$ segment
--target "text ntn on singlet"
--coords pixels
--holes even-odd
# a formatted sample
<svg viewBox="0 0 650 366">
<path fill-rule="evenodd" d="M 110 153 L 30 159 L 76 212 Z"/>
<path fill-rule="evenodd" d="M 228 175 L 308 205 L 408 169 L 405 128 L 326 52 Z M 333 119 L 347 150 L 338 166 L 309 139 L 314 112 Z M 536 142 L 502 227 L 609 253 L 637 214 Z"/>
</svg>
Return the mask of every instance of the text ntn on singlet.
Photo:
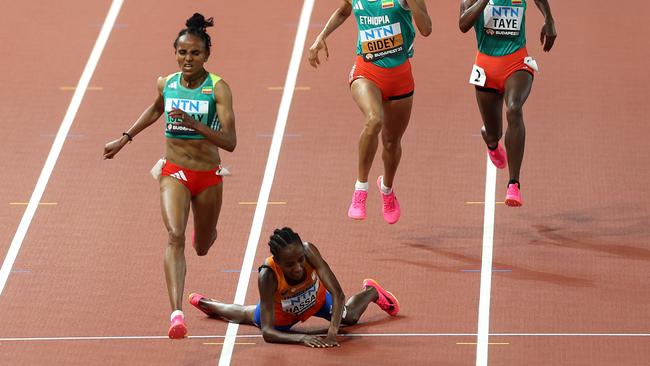
<svg viewBox="0 0 650 366">
<path fill-rule="evenodd" d="M 526 0 L 490 0 L 483 12 L 478 18 L 474 25 L 477 39 L 479 52 L 491 56 L 503 56 L 513 53 L 526 45 L 525 30 L 525 14 L 527 6 Z"/>
<path fill-rule="evenodd" d="M 210 73 L 199 87 L 192 89 L 188 89 L 181 84 L 181 73 L 178 72 L 167 76 L 165 85 L 163 89 L 163 95 L 165 106 L 165 136 L 169 138 L 188 139 L 203 139 L 204 137 L 193 129 L 182 126 L 173 118 L 169 117 L 169 112 L 175 108 L 183 110 L 194 119 L 214 130 L 220 130 L 220 124 L 216 110 L 216 102 L 214 96 L 214 89 L 216 84 L 221 78 L 217 75 Z"/>
<path fill-rule="evenodd" d="M 364 61 L 371 62 L 380 67 L 391 68 L 400 65 L 413 56 L 413 45 L 415 34 L 410 11 L 405 0 L 352 0 L 353 12 L 357 23 L 358 37 L 356 54 L 362 56 Z"/>
</svg>

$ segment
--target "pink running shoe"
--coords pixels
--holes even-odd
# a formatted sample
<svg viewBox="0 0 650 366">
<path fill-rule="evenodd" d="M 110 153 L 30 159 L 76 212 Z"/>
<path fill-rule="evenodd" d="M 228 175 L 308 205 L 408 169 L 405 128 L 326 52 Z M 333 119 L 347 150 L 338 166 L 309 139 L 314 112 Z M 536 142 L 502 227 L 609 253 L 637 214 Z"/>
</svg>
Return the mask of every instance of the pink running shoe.
<svg viewBox="0 0 650 366">
<path fill-rule="evenodd" d="M 385 195 L 381 190 L 382 180 L 383 176 L 379 176 L 377 180 L 377 185 L 380 191 L 383 200 L 383 204 L 382 209 L 384 219 L 387 223 L 391 224 L 395 224 L 399 220 L 401 213 L 400 206 L 398 201 L 393 190 L 389 195 Z"/>
<path fill-rule="evenodd" d="M 359 220 L 364 220 L 366 217 L 366 207 L 367 191 L 363 190 L 355 190 L 353 196 L 348 212 L 348 216 L 352 219 Z"/>
<path fill-rule="evenodd" d="M 496 148 L 497 149 L 493 150 L 488 149 L 488 154 L 490 158 L 490 159 L 495 166 L 495 167 L 499 169 L 503 169 L 506 167 L 507 163 L 507 155 L 505 150 L 501 144 L 499 143 Z"/>
<path fill-rule="evenodd" d="M 508 184 L 507 192 L 504 204 L 511 207 L 519 207 L 523 205 L 520 192 L 519 185 L 518 183 Z"/>
<path fill-rule="evenodd" d="M 387 313 L 392 316 L 396 316 L 400 310 L 399 303 L 395 296 L 390 292 L 384 289 L 375 281 L 371 279 L 365 279 L 362 284 L 364 288 L 367 287 L 374 287 L 378 294 L 378 298 L 375 302 L 381 309 Z"/>
<path fill-rule="evenodd" d="M 213 316 L 213 314 L 202 308 L 199 303 L 201 299 L 206 298 L 206 297 L 200 294 L 196 293 L 191 293 L 189 296 L 189 303 L 204 313 L 209 316 Z"/>
<path fill-rule="evenodd" d="M 168 331 L 168 335 L 170 339 L 180 339 L 184 338 L 187 334 L 187 328 L 184 322 L 184 316 L 178 315 L 172 319 L 170 327 Z"/>
</svg>

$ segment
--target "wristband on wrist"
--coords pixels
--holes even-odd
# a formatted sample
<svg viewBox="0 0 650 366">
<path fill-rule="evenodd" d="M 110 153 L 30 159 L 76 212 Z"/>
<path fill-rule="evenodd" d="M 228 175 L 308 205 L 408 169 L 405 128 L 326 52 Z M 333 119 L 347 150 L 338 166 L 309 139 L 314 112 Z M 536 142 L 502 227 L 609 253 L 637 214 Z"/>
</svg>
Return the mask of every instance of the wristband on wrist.
<svg viewBox="0 0 650 366">
<path fill-rule="evenodd" d="M 123 131 L 122 136 L 126 136 L 128 140 L 128 142 L 132 142 L 133 141 L 133 137 L 128 133 L 126 132 L 124 132 Z"/>
</svg>

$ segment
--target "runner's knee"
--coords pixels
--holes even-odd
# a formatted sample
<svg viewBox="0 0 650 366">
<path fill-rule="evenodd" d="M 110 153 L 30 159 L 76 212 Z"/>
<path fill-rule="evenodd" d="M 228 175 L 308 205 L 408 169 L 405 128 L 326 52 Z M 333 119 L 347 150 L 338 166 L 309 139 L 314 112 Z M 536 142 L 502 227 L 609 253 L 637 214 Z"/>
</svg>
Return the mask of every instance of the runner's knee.
<svg viewBox="0 0 650 366">
<path fill-rule="evenodd" d="M 387 134 L 384 130 L 384 134 L 382 134 L 382 141 L 384 149 L 390 152 L 394 152 L 398 150 L 401 145 L 401 137 L 399 136 Z"/>
<path fill-rule="evenodd" d="M 201 245 L 197 243 L 195 248 L 197 256 L 204 256 L 208 254 L 209 250 L 214 242 L 215 241 L 211 242 L 206 245 Z"/>
<path fill-rule="evenodd" d="M 195 239 L 196 240 L 195 245 L 195 249 L 198 256 L 204 256 L 208 254 L 209 250 L 216 240 L 217 236 L 216 230 L 212 235 L 212 237 L 208 240 L 203 240 L 197 236 Z"/>
<path fill-rule="evenodd" d="M 204 256 L 208 254 L 210 247 L 211 246 L 205 247 L 199 247 L 197 244 L 196 250 L 196 254 L 199 256 Z"/>
<path fill-rule="evenodd" d="M 184 232 L 177 230 L 173 230 L 173 229 L 168 232 L 168 244 L 171 246 L 184 247 L 185 243 L 185 236 Z"/>
<path fill-rule="evenodd" d="M 508 101 L 506 108 L 506 114 L 509 124 L 522 122 L 523 116 L 523 108 L 522 104 L 514 101 Z"/>
<path fill-rule="evenodd" d="M 383 117 L 380 115 L 375 113 L 371 113 L 366 116 L 365 125 L 366 133 L 370 135 L 377 136 L 381 132 L 383 123 Z"/>
</svg>

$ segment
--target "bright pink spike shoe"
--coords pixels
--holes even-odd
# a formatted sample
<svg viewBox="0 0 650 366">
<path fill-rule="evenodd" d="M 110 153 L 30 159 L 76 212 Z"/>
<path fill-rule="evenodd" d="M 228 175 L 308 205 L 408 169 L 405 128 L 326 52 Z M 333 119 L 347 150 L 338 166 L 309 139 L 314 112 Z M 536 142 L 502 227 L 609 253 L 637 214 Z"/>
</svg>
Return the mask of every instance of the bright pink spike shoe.
<svg viewBox="0 0 650 366">
<path fill-rule="evenodd" d="M 507 156 L 506 151 L 500 143 L 499 143 L 496 148 L 497 149 L 493 150 L 488 149 L 488 154 L 490 158 L 490 159 L 495 166 L 495 167 L 499 169 L 503 169 L 506 167 L 507 163 Z"/>
<path fill-rule="evenodd" d="M 206 310 L 201 307 L 199 302 L 202 299 L 207 297 L 197 293 L 191 293 L 189 296 L 189 303 L 204 313 L 209 316 L 212 316 L 212 314 Z"/>
<path fill-rule="evenodd" d="M 364 220 L 366 217 L 366 207 L 367 191 L 361 190 L 355 190 L 353 196 L 348 212 L 348 216 L 352 219 L 359 220 Z"/>
<path fill-rule="evenodd" d="M 520 192 L 519 185 L 518 183 L 513 183 L 508 185 L 507 192 L 504 204 L 511 207 L 519 207 L 523 205 Z"/>
<path fill-rule="evenodd" d="M 170 327 L 168 331 L 168 335 L 170 339 L 180 339 L 184 338 L 187 334 L 187 328 L 184 322 L 184 316 L 178 315 L 172 319 Z"/>
<path fill-rule="evenodd" d="M 400 310 L 399 303 L 395 296 L 390 292 L 384 289 L 375 281 L 371 279 L 365 279 L 363 282 L 363 287 L 374 287 L 378 294 L 378 298 L 375 302 L 381 309 L 387 313 L 392 316 L 396 316 Z"/>
<path fill-rule="evenodd" d="M 385 195 L 381 190 L 382 176 L 379 176 L 377 180 L 377 185 L 381 194 L 383 202 L 382 210 L 384 219 L 387 223 L 391 224 L 395 224 L 399 220 L 401 213 L 400 206 L 398 201 L 393 190 L 389 195 Z"/>
</svg>

